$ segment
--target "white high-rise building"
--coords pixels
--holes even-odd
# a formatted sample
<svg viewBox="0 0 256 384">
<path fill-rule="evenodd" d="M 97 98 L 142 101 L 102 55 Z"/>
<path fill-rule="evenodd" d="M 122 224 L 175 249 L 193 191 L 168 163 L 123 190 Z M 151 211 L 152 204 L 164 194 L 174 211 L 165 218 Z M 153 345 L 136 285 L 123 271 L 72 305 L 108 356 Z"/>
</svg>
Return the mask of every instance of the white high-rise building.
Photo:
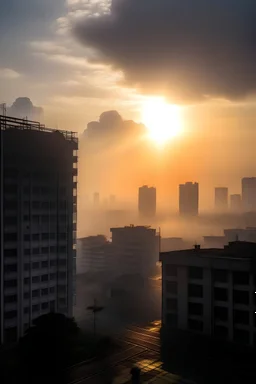
<svg viewBox="0 0 256 384">
<path fill-rule="evenodd" d="M 50 311 L 55 311 L 72 317 L 76 252 L 77 170 L 77 158 L 78 140 L 74 132 L 59 131 L 48 129 L 38 123 L 9 117 L 0 116 L 1 140 L 1 172 L 0 197 L 1 239 L 0 260 L 1 264 L 0 273 L 0 343 L 7 343 L 19 339 L 32 323 L 35 318 Z"/>
</svg>

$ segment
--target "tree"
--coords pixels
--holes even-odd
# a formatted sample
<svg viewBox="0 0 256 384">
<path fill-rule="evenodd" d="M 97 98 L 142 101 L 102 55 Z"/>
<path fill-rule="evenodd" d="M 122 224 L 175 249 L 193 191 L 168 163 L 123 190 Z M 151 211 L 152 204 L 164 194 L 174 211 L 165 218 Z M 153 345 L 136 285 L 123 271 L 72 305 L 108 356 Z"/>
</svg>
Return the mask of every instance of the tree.
<svg viewBox="0 0 256 384">
<path fill-rule="evenodd" d="M 69 365 L 76 342 L 79 331 L 79 329 L 74 319 L 68 318 L 64 315 L 57 313 L 49 313 L 38 318 L 33 321 L 33 326 L 29 328 L 24 337 L 19 341 L 19 348 L 22 370 L 25 377 L 33 379 L 37 377 L 37 383 L 40 377 L 44 380 L 47 378 L 59 376 Z"/>
</svg>

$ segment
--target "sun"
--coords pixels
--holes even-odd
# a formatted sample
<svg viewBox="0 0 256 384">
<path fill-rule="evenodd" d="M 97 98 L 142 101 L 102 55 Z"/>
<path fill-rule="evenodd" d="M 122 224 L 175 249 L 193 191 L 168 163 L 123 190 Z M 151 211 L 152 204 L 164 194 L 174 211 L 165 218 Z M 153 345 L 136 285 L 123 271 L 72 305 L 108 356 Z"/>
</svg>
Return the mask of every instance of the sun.
<svg viewBox="0 0 256 384">
<path fill-rule="evenodd" d="M 153 98 L 144 102 L 142 108 L 142 120 L 149 132 L 149 137 L 156 142 L 162 144 L 176 136 L 181 133 L 182 127 L 180 108 L 176 105 L 169 104 L 162 98 Z"/>
</svg>

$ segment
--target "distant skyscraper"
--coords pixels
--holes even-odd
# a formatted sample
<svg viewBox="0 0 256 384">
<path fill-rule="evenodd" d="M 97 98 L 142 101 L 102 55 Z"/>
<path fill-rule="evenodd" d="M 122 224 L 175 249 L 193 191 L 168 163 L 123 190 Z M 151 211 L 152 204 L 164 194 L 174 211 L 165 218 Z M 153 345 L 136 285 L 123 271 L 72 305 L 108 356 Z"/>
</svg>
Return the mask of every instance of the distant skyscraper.
<svg viewBox="0 0 256 384">
<path fill-rule="evenodd" d="M 110 207 L 111 208 L 113 209 L 115 207 L 116 203 L 116 196 L 114 195 L 110 195 L 109 199 Z"/>
<path fill-rule="evenodd" d="M 228 207 L 228 188 L 224 187 L 217 187 L 219 188 L 215 188 L 215 209 L 220 212 L 225 211 L 227 211 Z"/>
<path fill-rule="evenodd" d="M 241 211 L 242 206 L 242 202 L 241 195 L 239 194 L 232 194 L 234 195 L 230 195 L 230 210 L 233 212 L 237 212 Z"/>
<path fill-rule="evenodd" d="M 250 178 L 243 178 L 242 181 L 242 200 L 243 210 L 247 212 L 254 211 L 256 211 L 256 177 L 252 177 Z"/>
<path fill-rule="evenodd" d="M 9 117 L 0 116 L 1 149 L 0 176 L 0 283 L 0 344 L 14 341 L 23 336 L 26 329 L 32 325 L 34 319 L 51 311 L 62 313 L 68 316 L 72 316 L 76 255 L 76 225 L 77 157 L 78 141 L 74 132 L 51 130 L 37 123 Z"/>
<path fill-rule="evenodd" d="M 139 213 L 144 216 L 155 216 L 156 212 L 156 188 L 153 187 L 143 186 L 139 188 L 138 206 L 139 212 Z"/>
<path fill-rule="evenodd" d="M 199 197 L 199 187 L 198 183 L 186 182 L 185 184 L 181 184 L 179 187 L 179 211 L 181 215 L 196 216 L 198 215 Z"/>
<path fill-rule="evenodd" d="M 100 196 L 98 192 L 95 192 L 93 196 L 93 203 L 94 207 L 98 207 L 100 202 Z"/>
</svg>

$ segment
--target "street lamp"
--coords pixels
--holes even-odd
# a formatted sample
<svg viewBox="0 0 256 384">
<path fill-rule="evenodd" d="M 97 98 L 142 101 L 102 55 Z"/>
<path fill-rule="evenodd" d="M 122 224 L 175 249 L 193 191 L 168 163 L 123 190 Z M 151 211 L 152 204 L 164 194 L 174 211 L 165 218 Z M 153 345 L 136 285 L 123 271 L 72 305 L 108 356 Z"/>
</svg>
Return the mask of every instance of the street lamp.
<svg viewBox="0 0 256 384">
<path fill-rule="evenodd" d="M 101 311 L 105 307 L 99 306 L 97 306 L 96 301 L 96 299 L 94 299 L 94 304 L 92 306 L 88 306 L 87 309 L 88 310 L 92 311 L 93 315 L 93 332 L 95 338 L 96 335 L 96 313 Z"/>
</svg>

